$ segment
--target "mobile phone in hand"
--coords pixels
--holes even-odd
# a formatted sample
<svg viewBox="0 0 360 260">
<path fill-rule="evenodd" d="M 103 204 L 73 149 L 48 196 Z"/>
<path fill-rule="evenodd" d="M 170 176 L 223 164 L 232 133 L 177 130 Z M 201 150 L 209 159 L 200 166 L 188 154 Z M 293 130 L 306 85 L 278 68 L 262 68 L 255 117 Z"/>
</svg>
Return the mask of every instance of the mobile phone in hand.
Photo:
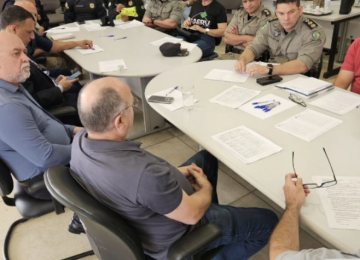
<svg viewBox="0 0 360 260">
<path fill-rule="evenodd" d="M 72 80 L 76 78 L 80 75 L 82 74 L 80 73 L 82 72 L 78 71 L 76 72 L 67 78 L 67 82 L 68 81 Z"/>
</svg>

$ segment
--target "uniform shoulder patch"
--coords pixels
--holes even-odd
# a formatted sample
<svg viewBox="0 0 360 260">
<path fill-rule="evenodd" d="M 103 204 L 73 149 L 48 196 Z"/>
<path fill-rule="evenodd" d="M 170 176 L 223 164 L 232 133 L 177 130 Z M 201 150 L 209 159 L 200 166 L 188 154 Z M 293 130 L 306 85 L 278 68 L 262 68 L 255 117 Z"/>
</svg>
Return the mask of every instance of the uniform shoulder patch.
<svg viewBox="0 0 360 260">
<path fill-rule="evenodd" d="M 273 18 L 269 19 L 268 23 L 269 22 L 277 21 L 279 19 L 276 17 L 271 17 Z"/>
<path fill-rule="evenodd" d="M 311 30 L 319 26 L 316 22 L 309 18 L 307 18 L 302 22 L 310 28 L 308 29 L 312 29 Z"/>
<path fill-rule="evenodd" d="M 266 9 L 263 9 L 262 13 L 267 17 L 269 17 L 271 14 L 270 10 Z"/>
</svg>

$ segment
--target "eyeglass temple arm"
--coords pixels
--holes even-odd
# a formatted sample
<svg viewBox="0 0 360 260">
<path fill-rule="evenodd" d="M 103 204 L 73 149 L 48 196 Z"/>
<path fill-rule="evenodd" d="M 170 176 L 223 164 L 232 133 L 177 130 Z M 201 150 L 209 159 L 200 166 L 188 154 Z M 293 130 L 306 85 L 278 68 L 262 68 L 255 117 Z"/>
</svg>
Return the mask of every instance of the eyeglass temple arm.
<svg viewBox="0 0 360 260">
<path fill-rule="evenodd" d="M 323 150 L 325 154 L 331 168 L 333 175 L 335 181 L 337 181 L 333 168 L 327 154 L 325 148 L 323 148 Z"/>
</svg>

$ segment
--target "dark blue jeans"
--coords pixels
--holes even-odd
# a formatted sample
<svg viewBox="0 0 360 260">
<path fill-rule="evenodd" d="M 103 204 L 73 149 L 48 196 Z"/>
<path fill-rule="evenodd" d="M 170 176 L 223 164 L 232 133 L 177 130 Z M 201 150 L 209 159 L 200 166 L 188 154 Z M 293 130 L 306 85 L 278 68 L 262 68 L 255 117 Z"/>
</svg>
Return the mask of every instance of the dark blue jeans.
<svg viewBox="0 0 360 260">
<path fill-rule="evenodd" d="M 197 40 L 192 43 L 199 45 L 198 46 L 202 51 L 202 58 L 209 56 L 213 53 L 214 53 L 215 47 L 215 38 L 212 37 L 204 34 L 200 34 L 200 39 Z"/>
<path fill-rule="evenodd" d="M 59 76 L 62 75 L 67 76 L 71 76 L 72 74 L 70 70 L 66 69 L 47 69 L 49 72 L 49 76 L 55 79 Z M 78 81 L 74 83 L 69 91 L 65 92 L 68 93 L 74 93 L 78 94 L 80 91 L 82 87 L 82 86 Z"/>
<path fill-rule="evenodd" d="M 258 208 L 238 208 L 230 206 L 218 205 L 216 191 L 218 162 L 216 158 L 206 151 L 201 151 L 192 157 L 181 166 L 189 165 L 193 162 L 203 169 L 204 173 L 208 178 L 213 187 L 213 202 L 203 217 L 196 226 L 198 227 L 208 223 L 215 223 L 222 231 L 222 237 L 207 247 L 204 252 L 218 247 L 223 246 L 221 252 L 213 259 L 218 260 L 240 260 L 247 259 L 259 251 L 267 244 L 271 234 L 278 222 L 278 218 L 276 214 L 270 210 Z"/>
</svg>

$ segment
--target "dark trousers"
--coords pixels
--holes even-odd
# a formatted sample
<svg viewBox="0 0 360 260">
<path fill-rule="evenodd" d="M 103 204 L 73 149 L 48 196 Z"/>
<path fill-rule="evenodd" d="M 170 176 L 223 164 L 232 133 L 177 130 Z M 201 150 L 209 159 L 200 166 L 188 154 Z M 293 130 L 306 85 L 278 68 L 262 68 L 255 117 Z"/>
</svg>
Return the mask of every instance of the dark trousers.
<svg viewBox="0 0 360 260">
<path fill-rule="evenodd" d="M 185 166 L 194 162 L 197 166 L 201 167 L 213 187 L 213 199 L 211 205 L 197 225 L 200 226 L 209 223 L 215 223 L 222 231 L 222 237 L 207 247 L 204 252 L 223 245 L 221 252 L 213 259 L 220 260 L 238 260 L 247 259 L 262 249 L 267 244 L 273 230 L 278 222 L 278 218 L 276 214 L 270 210 L 258 208 L 238 208 L 230 206 L 220 205 L 218 203 L 216 191 L 218 163 L 216 158 L 206 151 L 200 151 L 181 166 Z"/>
</svg>

